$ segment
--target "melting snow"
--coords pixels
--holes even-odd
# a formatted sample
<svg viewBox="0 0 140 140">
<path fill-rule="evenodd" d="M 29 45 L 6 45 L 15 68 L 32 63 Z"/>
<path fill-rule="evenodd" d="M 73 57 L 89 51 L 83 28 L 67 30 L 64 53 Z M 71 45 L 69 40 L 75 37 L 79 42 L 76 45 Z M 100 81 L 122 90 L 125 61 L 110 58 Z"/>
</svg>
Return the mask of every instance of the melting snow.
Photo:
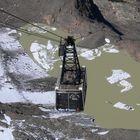
<svg viewBox="0 0 140 140">
<path fill-rule="evenodd" d="M 35 78 L 40 78 L 46 76 L 47 76 L 46 72 L 40 68 L 37 64 L 34 63 L 32 59 L 31 60 L 27 54 L 22 54 L 18 53 L 16 54 L 15 54 L 14 58 L 7 62 L 7 69 L 9 73 L 17 73 L 18 75 L 23 74 L 29 75 Z M 15 33 L 17 32 L 8 28 L 6 28 L 5 31 L 1 31 L 0 34 L 0 44 L 2 49 L 9 52 L 11 51 L 12 52 L 23 52 L 21 45 L 17 39 L 14 37 L 18 36 L 16 34 L 11 36 L 8 34 Z M 0 75 L 2 75 L 4 70 L 2 63 L 2 61 L 0 58 L 0 70 L 1 74 Z M 34 71 L 34 72 L 32 71 L 33 69 Z M 1 55 L 0 57 L 2 57 Z"/>
<path fill-rule="evenodd" d="M 16 89 L 10 89 L 7 87 L 2 87 L 0 91 L 0 102 L 5 103 L 11 103 L 20 102 L 24 102 L 24 98 L 23 100 L 22 95 L 20 95 Z"/>
<path fill-rule="evenodd" d="M 11 121 L 11 118 L 5 114 L 4 113 L 4 118 L 6 119 L 0 121 L 3 122 L 9 125 L 10 125 Z"/>
<path fill-rule="evenodd" d="M 133 88 L 132 84 L 126 81 L 127 80 L 123 80 L 118 83 L 123 87 L 125 88 L 120 91 L 122 92 L 126 92 L 132 89 Z"/>
<path fill-rule="evenodd" d="M 17 36 L 10 36 L 9 33 L 14 32 L 16 31 L 14 29 L 14 31 L 8 28 L 6 28 L 7 31 L 2 32 L 1 30 L 0 37 L 0 41 L 1 47 L 5 50 L 13 50 L 11 51 L 17 50 L 18 46 L 21 46 L 19 42 L 18 43 L 17 38 L 14 38 Z"/>
<path fill-rule="evenodd" d="M 129 73 L 128 75 L 128 73 L 123 71 L 124 70 L 119 69 L 117 70 L 112 70 L 112 76 L 108 77 L 107 80 L 110 84 L 112 84 L 116 83 L 120 81 L 131 77 Z"/>
<path fill-rule="evenodd" d="M 53 66 L 56 61 L 58 61 L 55 57 L 56 51 L 57 53 L 58 48 L 57 46 L 53 46 L 50 40 L 49 40 L 47 45 L 43 45 L 36 42 L 34 42 L 31 44 L 30 51 L 31 51 L 34 58 L 40 65 L 48 71 L 53 69 Z"/>
<path fill-rule="evenodd" d="M 86 51 L 80 54 L 80 56 L 86 58 L 88 60 L 92 60 L 96 57 L 93 56 L 93 51 L 91 50 L 87 50 L 89 51 Z"/>
<path fill-rule="evenodd" d="M 43 107 L 39 107 L 40 110 L 46 112 L 51 111 L 51 109 L 47 109 Z"/>
<path fill-rule="evenodd" d="M 132 89 L 133 88 L 132 84 L 125 80 L 123 79 L 127 79 L 131 77 L 132 76 L 128 73 L 123 71 L 124 70 L 119 69 L 117 70 L 112 70 L 112 76 L 108 77 L 107 76 L 107 80 L 110 84 L 114 84 L 119 82 L 118 86 L 120 86 L 125 87 L 120 91 L 122 92 L 126 92 Z"/>
<path fill-rule="evenodd" d="M 13 133 L 12 135 L 12 130 L 9 128 L 4 128 L 0 126 L 0 140 L 14 140 Z"/>
<path fill-rule="evenodd" d="M 119 53 L 119 50 L 116 49 L 114 45 L 109 44 L 105 44 L 103 48 L 103 51 L 107 53 Z"/>
<path fill-rule="evenodd" d="M 105 42 L 108 43 L 110 43 L 110 39 L 106 38 L 105 37 Z"/>
<path fill-rule="evenodd" d="M 92 60 L 96 58 L 96 57 L 100 57 L 103 52 L 110 53 L 119 53 L 119 50 L 115 48 L 115 46 L 111 44 L 108 43 L 106 44 L 105 45 L 95 49 L 88 49 L 82 48 L 84 49 L 80 48 L 77 49 L 79 54 L 80 54 L 80 56 L 88 60 Z"/>
<path fill-rule="evenodd" d="M 50 115 L 50 118 L 59 118 L 65 116 L 71 116 L 73 114 L 71 113 L 65 113 L 59 112 L 57 113 L 52 113 L 48 114 Z"/>
<path fill-rule="evenodd" d="M 93 133 L 98 131 L 98 129 L 92 129 L 91 132 Z"/>
<path fill-rule="evenodd" d="M 0 140 L 14 140 L 14 138 L 12 133 L 12 129 L 8 128 L 5 128 L 0 126 Z M 9 126 L 11 122 L 11 118 L 5 114 L 4 115 L 5 120 L 0 120 L 3 122 L 8 124 Z"/>
<path fill-rule="evenodd" d="M 45 26 L 40 24 L 35 23 L 35 25 L 39 26 L 40 27 L 44 29 L 41 29 L 37 27 L 28 27 L 28 31 L 38 33 L 42 33 L 43 34 L 47 33 L 47 29 L 48 30 L 56 31 L 57 29 L 54 27 Z"/>
<path fill-rule="evenodd" d="M 80 55 L 82 57 L 88 60 L 92 60 L 96 58 L 97 57 L 101 56 L 101 51 L 98 49 L 91 49 L 93 50 L 85 49 L 79 49 Z"/>
<path fill-rule="evenodd" d="M 109 133 L 109 131 L 102 131 L 104 132 L 99 132 L 96 134 L 101 135 L 105 135 Z"/>
<path fill-rule="evenodd" d="M 121 102 L 119 102 L 115 104 L 114 103 L 113 107 L 120 109 L 133 111 L 135 109 L 133 107 L 128 105 Z"/>
<path fill-rule="evenodd" d="M 54 27 L 51 28 L 52 31 L 56 31 L 57 29 Z"/>
<path fill-rule="evenodd" d="M 39 92 L 20 92 L 15 89 L 10 89 L 6 87 L 3 87 L 1 91 L 0 89 L 0 102 L 5 103 L 9 103 L 24 102 L 29 102 L 35 104 L 41 104 L 54 105 L 55 103 L 55 91 L 41 92 L 43 93 Z"/>
<path fill-rule="evenodd" d="M 41 28 L 43 28 L 43 29 L 41 29 L 37 27 L 30 27 L 28 29 L 29 32 L 36 32 L 36 33 L 41 33 L 44 34 L 44 33 L 47 33 L 46 29 L 47 30 L 47 26 L 41 26 Z M 43 29 L 45 29 L 43 30 Z M 36 25 L 37 25 L 37 24 Z"/>
</svg>

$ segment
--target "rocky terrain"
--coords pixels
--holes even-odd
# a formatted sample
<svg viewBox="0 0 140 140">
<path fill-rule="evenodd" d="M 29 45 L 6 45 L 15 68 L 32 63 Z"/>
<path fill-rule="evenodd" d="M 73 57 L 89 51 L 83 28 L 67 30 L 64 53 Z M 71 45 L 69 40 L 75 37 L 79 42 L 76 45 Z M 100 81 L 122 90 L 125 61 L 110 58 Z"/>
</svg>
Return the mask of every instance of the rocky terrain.
<svg viewBox="0 0 140 140">
<path fill-rule="evenodd" d="M 46 23 L 49 25 L 54 25 L 64 30 L 68 30 L 70 32 L 76 32 L 82 34 L 82 36 L 89 34 L 94 37 L 98 35 L 100 40 L 104 34 L 107 38 L 108 36 L 112 37 L 112 41 L 116 41 L 120 40 L 120 35 L 122 40 L 139 41 L 140 37 L 139 36 L 140 32 L 139 28 L 140 24 L 140 0 L 132 0 L 134 1 L 128 0 L 93 0 L 95 1 L 89 0 L 70 0 L 72 1 L 64 0 L 59 1 L 55 0 L 47 0 L 49 1 L 41 0 L 33 0 L 35 1 L 30 0 L 26 1 L 16 0 L 11 1 L 7 0 L 1 0 L 0 4 L 2 9 L 3 8 L 8 11 L 26 19 L 33 22 L 41 22 Z M 3 14 L 0 18 L 3 21 L 14 23 L 16 25 L 21 26 L 21 21 L 14 19 L 9 16 Z M 93 47 L 97 42 L 93 42 Z M 88 44 L 87 47 L 91 47 Z"/>
<path fill-rule="evenodd" d="M 114 129 L 110 130 L 104 129 L 95 124 L 93 119 L 82 113 L 71 113 L 57 112 L 49 106 L 44 106 L 37 100 L 33 101 L 31 97 L 28 97 L 26 93 L 36 93 L 41 92 L 45 94 L 47 99 L 49 97 L 47 91 L 53 91 L 55 86 L 56 78 L 49 77 L 47 73 L 34 63 L 24 51 L 18 43 L 14 44 L 15 43 L 14 39 L 18 40 L 17 33 L 7 35 L 12 37 L 9 42 L 13 44 L 12 48 L 6 44 L 7 40 L 0 40 L 0 53 L 1 55 L 0 66 L 3 70 L 0 76 L 0 86 L 1 90 L 7 86 L 6 90 L 8 91 L 8 97 L 14 98 L 10 93 L 23 92 L 22 98 L 12 100 L 13 104 L 5 102 L 4 97 L 0 106 L 0 136 L 4 139 L 8 133 L 11 137 L 4 140 L 10 140 L 14 139 L 19 140 L 45 140 L 47 139 L 52 140 L 63 139 L 74 140 L 78 139 L 95 140 L 140 140 L 140 130 L 134 130 Z M 65 31 L 72 33 L 77 33 L 86 38 L 86 39 L 79 44 L 89 48 L 97 47 L 104 43 L 104 38 L 108 37 L 121 49 L 126 49 L 138 61 L 140 61 L 140 48 L 139 50 L 140 42 L 140 1 L 138 0 L 86 0 L 24 0 L 0 0 L 0 7 L 6 10 L 30 21 L 31 22 L 39 22 L 55 26 Z M 1 13 L 0 22 L 9 23 L 19 27 L 26 24 L 5 14 Z M 6 29 L 1 27 L 0 32 L 1 34 L 7 32 Z M 20 101 L 23 103 L 16 103 Z"/>
</svg>

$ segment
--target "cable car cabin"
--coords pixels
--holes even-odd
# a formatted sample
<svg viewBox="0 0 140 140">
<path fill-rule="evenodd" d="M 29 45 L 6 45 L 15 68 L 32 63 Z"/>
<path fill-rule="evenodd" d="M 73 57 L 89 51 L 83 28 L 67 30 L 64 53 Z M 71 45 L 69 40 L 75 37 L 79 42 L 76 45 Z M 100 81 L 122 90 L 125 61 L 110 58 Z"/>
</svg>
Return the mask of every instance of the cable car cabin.
<svg viewBox="0 0 140 140">
<path fill-rule="evenodd" d="M 55 89 L 56 91 L 56 108 L 57 110 L 61 109 L 68 110 L 80 111 L 84 110 L 85 101 L 86 97 L 87 82 L 86 73 L 86 69 L 85 67 L 81 67 L 81 80 L 80 84 L 68 84 L 64 83 L 64 84 L 60 82 L 60 80 L 61 78 L 58 79 L 57 84 Z M 67 73 L 67 78 L 71 78 L 71 73 Z"/>
<path fill-rule="evenodd" d="M 77 54 L 74 40 L 72 37 L 68 36 L 68 38 L 64 40 L 64 44 L 60 43 L 60 47 L 59 54 L 60 55 L 62 56 L 62 66 L 60 72 L 59 78 L 58 78 L 55 90 L 56 90 L 56 109 L 61 110 L 59 109 L 69 110 L 80 111 L 84 110 L 85 101 L 86 97 L 87 81 L 86 71 L 86 67 L 83 66 L 83 67 L 80 66 Z"/>
</svg>

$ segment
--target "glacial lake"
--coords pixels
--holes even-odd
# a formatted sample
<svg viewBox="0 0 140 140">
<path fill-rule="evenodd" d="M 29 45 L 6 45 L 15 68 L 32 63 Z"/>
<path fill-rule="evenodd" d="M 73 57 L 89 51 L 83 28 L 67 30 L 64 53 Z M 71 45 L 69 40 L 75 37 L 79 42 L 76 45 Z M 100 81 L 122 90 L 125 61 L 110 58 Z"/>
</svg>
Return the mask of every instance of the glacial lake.
<svg viewBox="0 0 140 140">
<path fill-rule="evenodd" d="M 101 46 L 97 49 L 92 50 L 81 48 L 77 48 L 78 53 L 80 62 L 81 65 L 85 65 L 87 69 L 88 85 L 86 101 L 85 108 L 84 112 L 90 116 L 95 117 L 97 124 L 102 127 L 109 128 L 121 128 L 136 129 L 140 129 L 139 116 L 140 118 L 140 63 L 136 62 L 125 50 L 118 50 L 117 47 L 107 42 L 104 46 Z M 21 32 L 20 41 L 21 44 L 25 50 L 34 61 L 48 72 L 52 76 L 57 77 L 59 74 L 59 68 L 61 64 L 61 60 L 58 56 L 58 44 L 50 39 L 49 40 L 22 33 Z M 55 37 L 46 32 L 43 32 L 35 28 L 28 25 L 28 26 L 23 27 L 31 31 L 45 35 L 51 38 L 59 40 L 59 38 Z M 67 36 L 67 34 L 53 27 L 46 26 L 42 24 L 38 24 L 42 27 L 55 33 L 60 35 Z"/>
</svg>

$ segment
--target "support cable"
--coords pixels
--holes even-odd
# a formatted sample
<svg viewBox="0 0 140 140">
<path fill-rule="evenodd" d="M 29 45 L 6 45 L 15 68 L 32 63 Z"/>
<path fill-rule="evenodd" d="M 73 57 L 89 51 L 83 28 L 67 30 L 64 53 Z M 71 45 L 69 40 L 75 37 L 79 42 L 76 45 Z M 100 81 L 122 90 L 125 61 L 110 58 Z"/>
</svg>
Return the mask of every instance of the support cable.
<svg viewBox="0 0 140 140">
<path fill-rule="evenodd" d="M 28 21 L 28 20 L 22 18 L 10 13 L 10 12 L 3 10 L 5 9 L 0 8 L 0 12 L 4 13 L 11 16 L 24 22 L 29 24 L 42 30 L 46 31 L 51 34 L 60 38 L 64 38 L 63 39 L 65 38 L 61 36 L 56 34 L 41 27 Z"/>
<path fill-rule="evenodd" d="M 10 29 L 15 29 L 20 32 L 22 32 L 26 34 L 35 36 L 40 38 L 47 39 L 47 40 L 50 39 L 51 40 L 59 43 L 60 41 L 46 36 L 36 33 L 34 33 L 25 29 L 21 29 L 21 28 L 15 26 L 8 23 L 4 23 L 0 21 L 0 25 L 4 26 L 5 27 L 12 28 Z"/>
</svg>

